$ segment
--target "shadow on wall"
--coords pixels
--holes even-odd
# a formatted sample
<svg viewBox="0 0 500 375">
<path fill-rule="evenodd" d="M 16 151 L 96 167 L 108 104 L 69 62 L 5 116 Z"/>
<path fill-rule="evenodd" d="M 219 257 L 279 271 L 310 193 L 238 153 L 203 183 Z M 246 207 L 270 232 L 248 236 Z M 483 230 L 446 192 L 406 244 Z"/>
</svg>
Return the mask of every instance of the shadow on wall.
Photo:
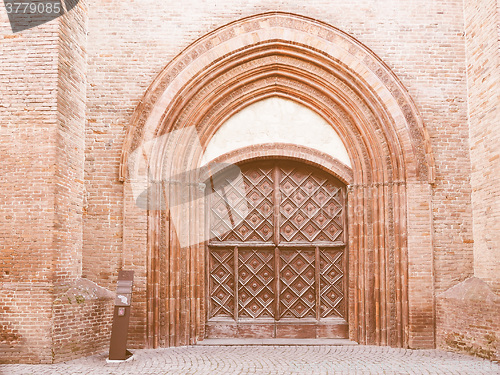
<svg viewBox="0 0 500 375">
<path fill-rule="evenodd" d="M 24 2 L 16 0 L 4 0 L 5 7 L 13 33 L 21 32 L 21 31 L 36 27 L 59 17 L 69 12 L 78 4 L 80 0 L 51 0 Z"/>
</svg>

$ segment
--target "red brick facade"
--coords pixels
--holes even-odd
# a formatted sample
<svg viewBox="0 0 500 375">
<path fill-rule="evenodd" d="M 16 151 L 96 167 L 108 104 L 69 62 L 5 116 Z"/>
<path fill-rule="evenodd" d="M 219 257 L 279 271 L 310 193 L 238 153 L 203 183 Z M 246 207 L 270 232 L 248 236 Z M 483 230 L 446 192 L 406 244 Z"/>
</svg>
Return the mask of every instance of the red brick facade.
<svg viewBox="0 0 500 375">
<path fill-rule="evenodd" d="M 494 336 L 500 337 L 499 327 L 488 317 L 496 310 L 499 287 L 499 170 L 499 10 L 497 0 L 430 2 L 426 5 L 394 1 L 384 10 L 373 1 L 336 2 L 317 0 L 306 6 L 291 2 L 194 2 L 187 13 L 183 4 L 81 0 L 78 6 L 63 17 L 12 35 L 4 7 L 0 13 L 0 147 L 3 161 L 0 176 L 0 361 L 48 363 L 106 350 L 111 316 L 112 294 L 102 289 L 114 290 L 119 268 L 135 270 L 130 342 L 134 348 L 193 344 L 205 336 L 204 245 L 180 246 L 168 213 L 137 208 L 131 188 L 134 176 L 129 176 L 130 155 L 148 140 L 194 124 L 204 148 L 224 120 L 248 104 L 270 96 L 288 97 L 318 112 L 337 130 L 352 160 L 352 170 L 331 165 L 331 172 L 349 184 L 349 249 L 352 267 L 349 271 L 349 337 L 361 343 L 419 348 L 439 347 L 463 350 L 490 358 L 498 357 Z M 245 150 L 223 157 L 234 162 L 251 158 L 288 157 L 327 167 L 325 158 L 307 150 L 278 148 L 274 145 Z M 477 301 L 469 292 L 458 300 L 451 291 L 473 275 L 485 281 L 480 290 L 491 289 L 478 310 L 470 311 Z M 180 142 L 174 168 L 197 168 L 201 155 Z M 204 212 L 191 208 L 187 235 L 193 244 L 204 237 L 199 224 Z M 149 168 L 154 173 L 162 174 L 162 152 L 152 152 Z"/>
<path fill-rule="evenodd" d="M 500 359 L 500 328 L 498 324 L 500 307 L 498 297 L 500 289 L 500 194 L 499 190 L 500 168 L 500 137 L 498 133 L 500 121 L 500 3 L 496 1 L 464 1 L 467 72 L 469 140 L 470 147 L 473 224 L 474 261 L 474 278 L 462 282 L 437 297 L 436 332 L 438 340 L 437 345 L 441 348 L 465 352 L 491 359 Z"/>
</svg>

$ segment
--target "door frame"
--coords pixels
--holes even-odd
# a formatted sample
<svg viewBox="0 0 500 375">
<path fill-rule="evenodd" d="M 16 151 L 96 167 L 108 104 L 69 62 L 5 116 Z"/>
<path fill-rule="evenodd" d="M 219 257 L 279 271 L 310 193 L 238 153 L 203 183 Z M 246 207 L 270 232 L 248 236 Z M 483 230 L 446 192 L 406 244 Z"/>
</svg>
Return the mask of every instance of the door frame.
<svg viewBox="0 0 500 375">
<path fill-rule="evenodd" d="M 349 316 L 350 303 L 349 298 L 351 294 L 349 290 L 349 245 L 348 212 L 349 203 L 348 190 L 348 184 L 331 171 L 314 164 L 307 160 L 280 156 L 271 157 L 267 156 L 239 160 L 236 165 L 261 164 L 271 164 L 273 171 L 273 209 L 279 210 L 282 201 L 275 201 L 279 190 L 278 170 L 280 164 L 295 163 L 304 168 L 310 167 L 320 173 L 324 173 L 338 182 L 343 194 L 343 245 L 332 243 L 332 245 L 317 243 L 304 244 L 286 243 L 263 243 L 256 246 L 232 243 L 224 244 L 224 242 L 214 245 L 207 240 L 204 247 L 205 277 L 204 299 L 206 304 L 205 317 L 205 338 L 276 338 L 348 338 Z M 280 257 L 282 250 L 300 247 L 315 251 L 315 289 L 317 316 L 320 308 L 318 301 L 320 291 L 316 285 L 322 279 L 318 273 L 321 259 L 320 248 L 342 248 L 343 256 L 343 280 L 344 318 L 334 317 L 324 319 L 318 318 L 307 318 L 300 322 L 296 319 L 287 319 L 281 320 L 278 315 L 274 319 L 264 320 L 254 320 L 242 321 L 238 319 L 238 269 L 239 264 L 238 253 L 240 248 L 250 248 L 255 247 L 270 249 L 273 254 L 274 269 L 275 273 L 273 284 L 279 283 L 281 270 Z M 227 318 L 210 318 L 211 307 L 210 274 L 210 247 L 214 248 L 229 249 L 233 252 L 234 301 L 235 319 Z M 210 213 L 211 207 L 209 194 L 205 194 L 204 226 L 206 233 L 210 233 Z M 279 288 L 276 284 L 274 288 L 275 296 L 275 314 L 279 315 Z M 276 228 L 276 219 L 273 219 L 273 233 L 280 233 L 280 225 Z M 275 150 L 283 146 L 282 150 L 288 149 L 286 145 L 273 145 Z M 311 329 L 315 336 L 311 337 Z M 272 332 L 268 331 L 272 326 Z"/>
</svg>

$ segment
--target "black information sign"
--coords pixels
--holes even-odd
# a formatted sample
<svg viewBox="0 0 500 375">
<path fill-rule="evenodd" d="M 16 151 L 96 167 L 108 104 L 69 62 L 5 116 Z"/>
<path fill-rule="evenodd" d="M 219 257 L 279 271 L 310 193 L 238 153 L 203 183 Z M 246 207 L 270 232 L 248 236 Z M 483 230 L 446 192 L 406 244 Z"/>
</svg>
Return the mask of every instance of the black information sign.
<svg viewBox="0 0 500 375">
<path fill-rule="evenodd" d="M 133 277 L 134 271 L 119 271 L 114 312 L 111 337 L 109 353 L 109 360 L 125 360 L 132 356 L 132 353 L 126 349 L 130 314 L 130 309 L 133 284 Z"/>
</svg>

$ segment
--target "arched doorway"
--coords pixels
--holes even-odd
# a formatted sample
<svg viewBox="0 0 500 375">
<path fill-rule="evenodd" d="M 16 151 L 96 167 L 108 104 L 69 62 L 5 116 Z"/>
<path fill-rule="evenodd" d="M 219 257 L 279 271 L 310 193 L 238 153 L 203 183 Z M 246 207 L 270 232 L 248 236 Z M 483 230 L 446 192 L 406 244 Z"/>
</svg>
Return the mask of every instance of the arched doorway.
<svg viewBox="0 0 500 375">
<path fill-rule="evenodd" d="M 336 178 L 316 168 L 297 161 L 285 160 L 258 160 L 240 164 L 244 192 L 242 195 L 229 181 L 207 197 L 207 204 L 210 239 L 207 243 L 206 261 L 207 267 L 207 314 L 206 337 L 214 338 L 348 338 L 347 312 L 346 189 L 344 184 Z M 229 220 L 226 215 L 228 201 L 236 209 Z M 242 213 L 238 207 L 246 207 Z"/>
<path fill-rule="evenodd" d="M 171 212 L 151 203 L 166 191 L 166 202 L 171 201 L 172 191 L 163 187 L 164 176 L 197 169 L 203 165 L 203 154 L 211 140 L 227 119 L 253 103 L 276 96 L 294 101 L 313 110 L 336 131 L 347 151 L 352 167 L 344 180 L 348 189 L 349 260 L 348 296 L 349 338 L 360 343 L 406 347 L 432 347 L 434 343 L 434 316 L 432 210 L 431 204 L 434 164 L 429 137 L 414 102 L 400 80 L 370 49 L 342 31 L 318 21 L 291 14 L 275 12 L 249 17 L 227 25 L 204 36 L 187 48 L 165 67 L 150 86 L 134 112 L 123 147 L 120 178 L 124 183 L 124 200 L 123 267 L 137 271 L 136 308 L 132 317 L 133 339 L 150 347 L 188 345 L 204 339 L 207 316 L 207 299 L 206 274 L 204 213 L 198 206 L 186 207 L 182 228 L 176 224 Z M 268 158 L 281 152 L 265 145 L 240 152 L 229 151 L 226 160 L 233 163 L 252 158 Z M 287 157 L 310 161 L 322 158 L 314 153 L 305 153 L 293 143 Z M 147 191 L 145 205 L 137 206 L 137 192 Z M 344 174 L 332 161 L 332 170 Z"/>
</svg>

